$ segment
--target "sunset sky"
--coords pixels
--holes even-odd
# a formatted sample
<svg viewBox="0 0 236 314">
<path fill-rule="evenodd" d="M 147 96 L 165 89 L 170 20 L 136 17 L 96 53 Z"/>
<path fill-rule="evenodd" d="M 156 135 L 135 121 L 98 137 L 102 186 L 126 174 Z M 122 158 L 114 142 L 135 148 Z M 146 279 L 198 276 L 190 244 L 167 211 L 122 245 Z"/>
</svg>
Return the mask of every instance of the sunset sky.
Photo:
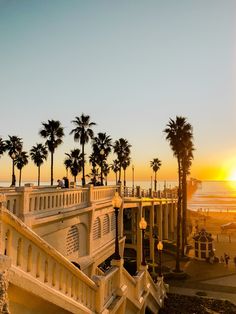
<svg viewBox="0 0 236 314">
<path fill-rule="evenodd" d="M 169 120 L 177 115 L 186 117 L 193 127 L 195 151 L 190 175 L 202 180 L 211 179 L 236 179 L 236 0 L 169 0 L 165 1 L 153 0 L 86 1 L 74 0 L 20 0 L 0 0 L 0 97 L 1 111 L 0 136 L 5 140 L 9 134 L 22 137 L 24 142 L 24 150 L 28 151 L 36 143 L 43 142 L 38 133 L 41 127 L 41 122 L 51 119 L 60 120 L 65 129 L 64 144 L 55 152 L 55 180 L 65 175 L 63 164 L 65 153 L 78 146 L 69 133 L 73 127 L 71 120 L 83 113 L 90 115 L 92 121 L 97 122 L 94 132 L 105 132 L 115 140 L 121 137 L 126 138 L 132 146 L 132 163 L 135 168 L 135 179 L 149 180 L 152 174 L 149 161 L 158 157 L 163 163 L 158 175 L 159 180 L 174 180 L 177 176 L 177 164 L 163 132 Z M 0 160 L 0 180 L 11 180 L 11 162 L 6 153 Z M 30 162 L 23 170 L 23 181 L 37 180 L 37 168 Z M 42 180 L 50 180 L 50 158 L 42 168 Z M 85 149 L 88 156 L 91 150 L 89 144 Z M 132 175 L 131 166 L 127 172 L 128 176 Z"/>
</svg>

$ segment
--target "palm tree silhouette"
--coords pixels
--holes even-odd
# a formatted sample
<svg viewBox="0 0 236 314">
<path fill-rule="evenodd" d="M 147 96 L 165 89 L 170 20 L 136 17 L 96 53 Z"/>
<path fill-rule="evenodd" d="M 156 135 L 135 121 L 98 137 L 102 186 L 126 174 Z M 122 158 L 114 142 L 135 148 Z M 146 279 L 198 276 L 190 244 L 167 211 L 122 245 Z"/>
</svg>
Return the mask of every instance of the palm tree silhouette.
<svg viewBox="0 0 236 314">
<path fill-rule="evenodd" d="M 181 157 L 182 177 L 182 242 L 181 255 L 184 256 L 185 252 L 185 247 L 187 244 L 187 177 L 190 173 L 190 168 L 192 163 L 193 155 L 194 148 L 192 140 L 193 136 L 192 131 L 191 129 L 191 132 L 187 134 L 187 137 L 184 142 L 184 149 Z"/>
<path fill-rule="evenodd" d="M 127 168 L 130 164 L 131 159 L 128 155 L 123 159 L 122 166 L 124 173 L 124 187 L 126 187 L 126 170 Z"/>
<path fill-rule="evenodd" d="M 128 160 L 130 161 L 130 150 L 131 146 L 126 139 L 122 138 L 116 140 L 113 146 L 114 153 L 116 153 L 119 166 L 119 177 L 118 181 L 120 184 L 121 180 L 121 169 L 123 168 L 123 164 L 126 168 L 126 164 L 128 161 L 126 163 L 126 160 Z M 124 186 L 126 183 L 127 182 L 124 182 Z M 127 166 L 131 163 L 129 162 L 129 164 Z"/>
<path fill-rule="evenodd" d="M 118 160 L 119 159 L 115 159 L 114 161 L 113 159 L 113 165 L 112 163 L 111 168 L 115 174 L 116 182 L 116 186 L 117 184 L 117 174 L 120 170 L 120 164 Z"/>
<path fill-rule="evenodd" d="M 21 151 L 17 156 L 15 160 L 15 166 L 16 164 L 18 171 L 19 169 L 19 186 L 21 186 L 21 182 L 22 170 L 23 167 L 28 164 L 28 160 L 29 156 L 28 157 L 27 152 L 23 151 Z"/>
<path fill-rule="evenodd" d="M 22 148 L 23 144 L 22 139 L 17 136 L 12 136 L 8 135 L 9 139 L 5 141 L 6 146 L 5 147 L 8 152 L 8 154 L 12 160 L 12 182 L 11 186 L 15 186 L 16 181 L 15 174 L 15 160 L 17 156 L 22 150 Z"/>
<path fill-rule="evenodd" d="M 47 158 L 48 153 L 47 148 L 46 146 L 40 143 L 41 144 L 37 144 L 31 148 L 30 153 L 30 155 L 31 159 L 38 168 L 38 186 L 40 186 L 40 168 L 43 163 Z"/>
<path fill-rule="evenodd" d="M 91 172 L 88 176 L 90 179 L 91 177 L 91 182 L 94 186 L 95 185 L 97 184 L 97 179 L 99 176 L 99 169 L 96 167 L 99 166 L 99 162 L 97 154 L 93 151 L 90 155 L 89 158 L 89 163 L 90 163 L 92 167 Z"/>
<path fill-rule="evenodd" d="M 166 133 L 166 138 L 169 142 L 174 155 L 177 159 L 178 167 L 178 191 L 177 214 L 177 230 L 176 251 L 176 266 L 175 271 L 180 273 L 180 239 L 181 217 L 182 193 L 182 176 L 181 161 L 185 147 L 186 139 L 190 137 L 192 133 L 192 129 L 191 124 L 187 123 L 186 118 L 177 116 L 175 120 L 171 119 L 167 125 L 166 129 L 164 129 L 164 133 Z"/>
<path fill-rule="evenodd" d="M 103 185 L 103 179 L 105 162 L 107 158 L 111 151 L 112 143 L 111 144 L 112 139 L 105 133 L 98 133 L 96 137 L 93 138 L 93 151 L 96 157 L 98 165 L 100 166 L 101 172 L 101 185 Z"/>
<path fill-rule="evenodd" d="M 86 182 L 85 181 L 85 157 L 84 148 L 85 144 L 89 142 L 89 139 L 92 139 L 94 135 L 93 130 L 90 128 L 97 124 L 93 122 L 90 122 L 90 117 L 91 116 L 82 114 L 80 117 L 76 117 L 74 118 L 76 119 L 71 122 L 75 125 L 75 127 L 70 133 L 70 134 L 74 134 L 74 140 L 80 142 L 80 143 L 82 150 L 82 160 L 83 158 L 82 165 L 83 174 L 82 177 L 82 185 L 84 186 Z"/>
<path fill-rule="evenodd" d="M 2 154 L 3 156 L 3 154 L 6 150 L 6 144 L 4 140 L 0 137 L 0 158 Z"/>
<path fill-rule="evenodd" d="M 150 165 L 152 169 L 153 170 L 155 175 L 154 182 L 154 190 L 156 193 L 157 187 L 157 172 L 160 168 L 161 166 L 161 162 L 158 158 L 154 158 L 151 162 L 150 160 Z"/>
<path fill-rule="evenodd" d="M 61 125 L 60 121 L 52 120 L 48 120 L 48 123 L 44 122 L 42 123 L 43 127 L 39 132 L 39 133 L 43 138 L 47 139 L 46 141 L 46 145 L 51 154 L 51 187 L 53 184 L 53 158 L 55 150 L 63 141 L 62 140 L 64 133 L 63 127 Z"/>
<path fill-rule="evenodd" d="M 72 149 L 70 153 L 65 153 L 65 154 L 67 157 L 65 161 L 67 160 L 67 164 L 69 169 L 70 169 L 71 173 L 74 178 L 74 182 L 76 185 L 76 178 L 78 174 L 82 170 L 83 158 L 82 154 L 79 149 L 74 149 L 73 151 Z"/>
</svg>

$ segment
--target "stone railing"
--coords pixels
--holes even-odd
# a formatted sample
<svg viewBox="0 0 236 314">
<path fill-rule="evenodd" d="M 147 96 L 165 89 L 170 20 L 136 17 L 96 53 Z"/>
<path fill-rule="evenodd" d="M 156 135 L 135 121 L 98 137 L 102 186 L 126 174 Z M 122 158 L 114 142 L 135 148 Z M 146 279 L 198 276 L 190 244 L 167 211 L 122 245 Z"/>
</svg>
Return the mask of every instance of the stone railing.
<svg viewBox="0 0 236 314">
<path fill-rule="evenodd" d="M 111 200 L 117 190 L 118 192 L 120 188 L 119 186 L 106 186 L 96 187 L 90 186 L 90 189 L 91 201 L 96 202 L 96 203 L 101 201 L 102 202 L 107 200 Z"/>
<path fill-rule="evenodd" d="M 96 276 L 95 282 L 89 278 L 52 247 L 33 232 L 25 224 L 6 209 L 0 204 L 0 255 L 5 255 L 11 259 L 11 268 L 21 272 L 21 276 L 30 276 L 41 285 L 59 292 L 77 302 L 92 312 L 100 313 L 106 306 L 112 302 L 116 294 L 120 280 L 118 280 L 119 272 L 119 268 L 114 267 L 107 273 L 103 276 Z M 38 291 L 36 286 L 35 291 Z"/>
<path fill-rule="evenodd" d="M 84 208 L 90 206 L 93 202 L 97 203 L 109 201 L 111 200 L 117 190 L 119 190 L 119 186 L 111 186 L 93 187 L 93 185 L 89 185 L 85 187 L 68 188 L 44 187 L 37 188 L 32 186 L 27 186 L 15 188 L 16 189 L 8 188 L 0 189 L 0 194 L 4 194 L 6 197 L 6 202 L 5 206 L 13 213 L 22 219 L 26 215 L 45 213 L 51 211 L 65 210 L 72 208 Z"/>
<path fill-rule="evenodd" d="M 141 309 L 149 293 L 152 295 L 154 300 L 156 300 L 156 301 L 160 308 L 163 304 L 164 297 L 166 294 L 166 290 L 162 279 L 155 284 L 152 279 L 147 269 L 146 270 L 142 270 L 137 273 L 136 276 L 132 277 L 124 268 L 123 270 L 123 274 L 124 282 L 127 286 L 127 296 L 129 300 L 133 303 L 140 309 Z"/>
<path fill-rule="evenodd" d="M 122 190 L 122 195 L 125 197 L 136 197 L 143 198 L 141 197 L 152 198 L 168 198 L 172 199 L 173 198 L 177 198 L 177 195 L 176 188 L 171 189 L 167 189 L 160 191 L 154 191 L 150 189 L 143 189 L 139 186 L 134 187 L 136 188 L 127 187 L 123 187 Z"/>
</svg>

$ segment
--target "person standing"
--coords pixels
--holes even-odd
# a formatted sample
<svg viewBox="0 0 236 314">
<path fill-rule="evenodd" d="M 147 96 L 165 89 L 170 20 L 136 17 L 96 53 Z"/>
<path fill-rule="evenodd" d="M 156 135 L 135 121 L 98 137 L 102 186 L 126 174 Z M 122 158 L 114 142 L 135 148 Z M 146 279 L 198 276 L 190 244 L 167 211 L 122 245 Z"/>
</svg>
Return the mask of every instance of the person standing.
<svg viewBox="0 0 236 314">
<path fill-rule="evenodd" d="M 64 179 L 64 186 L 65 188 L 69 188 L 69 181 L 67 177 L 62 178 Z"/>
</svg>

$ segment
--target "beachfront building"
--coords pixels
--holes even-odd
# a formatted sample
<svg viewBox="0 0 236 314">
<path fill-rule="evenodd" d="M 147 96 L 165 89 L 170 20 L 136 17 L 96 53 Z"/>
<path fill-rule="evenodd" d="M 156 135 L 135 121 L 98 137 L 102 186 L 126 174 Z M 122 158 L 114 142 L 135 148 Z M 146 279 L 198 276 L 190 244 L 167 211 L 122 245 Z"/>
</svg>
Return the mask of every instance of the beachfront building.
<svg viewBox="0 0 236 314">
<path fill-rule="evenodd" d="M 6 313 L 27 313 L 157 313 L 159 308 L 163 305 L 166 287 L 161 276 L 155 283 L 149 273 L 146 261 L 155 261 L 155 240 L 160 239 L 173 239 L 175 234 L 176 220 L 176 194 L 161 193 L 157 196 L 138 189 L 130 194 L 120 186 L 95 187 L 92 185 L 62 189 L 54 187 L 35 187 L 29 184 L 23 187 L 15 188 L 1 188 L 0 197 L 0 311 Z M 133 255 L 135 273 L 127 272 L 127 255 L 132 251 Z M 147 223 L 146 233 L 147 237 L 145 241 L 138 222 L 144 218 Z M 116 192 L 122 197 L 122 204 L 117 208 L 112 201 Z"/>
</svg>

